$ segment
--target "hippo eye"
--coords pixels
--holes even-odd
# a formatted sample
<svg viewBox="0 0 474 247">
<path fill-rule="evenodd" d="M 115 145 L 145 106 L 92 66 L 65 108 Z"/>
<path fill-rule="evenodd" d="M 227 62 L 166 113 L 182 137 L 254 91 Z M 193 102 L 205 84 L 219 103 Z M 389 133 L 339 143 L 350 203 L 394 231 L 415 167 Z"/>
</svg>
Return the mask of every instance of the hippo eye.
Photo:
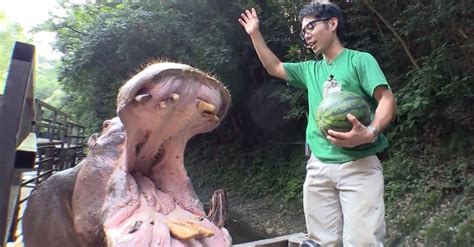
<svg viewBox="0 0 474 247">
<path fill-rule="evenodd" d="M 103 127 L 102 125 L 103 129 L 105 129 L 110 126 L 110 122 L 111 121 L 107 120 L 103 122 Z"/>
</svg>

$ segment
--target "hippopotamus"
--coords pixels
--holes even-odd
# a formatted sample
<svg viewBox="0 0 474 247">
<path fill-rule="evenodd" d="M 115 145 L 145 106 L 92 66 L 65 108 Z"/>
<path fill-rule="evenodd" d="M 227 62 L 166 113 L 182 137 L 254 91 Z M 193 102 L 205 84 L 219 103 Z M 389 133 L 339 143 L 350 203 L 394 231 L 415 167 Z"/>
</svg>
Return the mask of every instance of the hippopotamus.
<svg viewBox="0 0 474 247">
<path fill-rule="evenodd" d="M 231 237 L 223 225 L 227 205 L 224 191 L 218 189 L 212 198 L 211 211 L 207 216 L 193 188 L 183 162 L 184 150 L 189 139 L 198 134 L 208 132 L 216 128 L 228 110 L 231 100 L 229 92 L 216 78 L 188 65 L 169 62 L 158 62 L 148 66 L 129 80 L 120 88 L 117 99 L 117 117 L 104 122 L 101 134 L 89 137 L 90 150 L 85 158 L 75 167 L 56 173 L 35 188 L 28 201 L 23 218 L 23 235 L 25 246 L 220 246 L 231 246 Z"/>
</svg>

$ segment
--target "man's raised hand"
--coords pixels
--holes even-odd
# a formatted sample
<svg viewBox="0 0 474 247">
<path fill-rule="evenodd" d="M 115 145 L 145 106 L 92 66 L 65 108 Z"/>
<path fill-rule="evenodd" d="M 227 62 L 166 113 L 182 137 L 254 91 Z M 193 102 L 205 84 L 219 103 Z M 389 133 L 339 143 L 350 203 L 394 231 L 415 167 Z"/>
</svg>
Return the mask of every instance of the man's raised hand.
<svg viewBox="0 0 474 247">
<path fill-rule="evenodd" d="M 250 9 L 252 10 L 245 10 L 245 12 L 241 14 L 241 18 L 239 18 L 239 21 L 240 23 L 245 29 L 248 34 L 251 35 L 258 31 L 259 29 L 259 20 L 257 16 L 257 14 L 254 8 Z"/>
</svg>

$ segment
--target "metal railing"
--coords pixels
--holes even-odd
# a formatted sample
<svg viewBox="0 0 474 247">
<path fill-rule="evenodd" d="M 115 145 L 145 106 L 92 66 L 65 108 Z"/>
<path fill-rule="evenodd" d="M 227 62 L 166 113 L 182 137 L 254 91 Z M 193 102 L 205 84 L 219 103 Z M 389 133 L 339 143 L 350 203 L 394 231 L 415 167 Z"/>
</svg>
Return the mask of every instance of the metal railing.
<svg viewBox="0 0 474 247">
<path fill-rule="evenodd" d="M 4 96 L 0 95 L 0 238 L 2 246 L 8 241 L 15 240 L 15 233 L 19 220 L 19 211 L 20 205 L 26 202 L 29 197 L 21 198 L 21 187 L 34 187 L 58 171 L 72 167 L 79 163 L 83 156 L 83 148 L 85 137 L 85 128 L 73 122 L 69 115 L 50 105 L 34 98 L 33 80 L 35 47 L 26 43 L 16 42 L 13 52 L 4 92 Z M 22 173 L 27 171 L 36 174 L 25 181 L 22 180 Z"/>
</svg>

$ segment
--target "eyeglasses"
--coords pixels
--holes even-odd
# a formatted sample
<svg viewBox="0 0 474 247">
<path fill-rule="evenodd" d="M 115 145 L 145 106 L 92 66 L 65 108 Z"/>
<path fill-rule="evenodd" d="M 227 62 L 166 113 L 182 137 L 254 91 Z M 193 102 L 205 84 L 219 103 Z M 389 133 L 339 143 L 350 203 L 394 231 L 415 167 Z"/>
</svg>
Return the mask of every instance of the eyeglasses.
<svg viewBox="0 0 474 247">
<path fill-rule="evenodd" d="M 304 39 L 306 34 L 308 34 L 312 31 L 313 31 L 315 27 L 318 22 L 327 20 L 330 18 L 319 18 L 321 19 L 316 19 L 309 22 L 304 26 L 300 32 L 300 37 L 303 41 Z"/>
</svg>

